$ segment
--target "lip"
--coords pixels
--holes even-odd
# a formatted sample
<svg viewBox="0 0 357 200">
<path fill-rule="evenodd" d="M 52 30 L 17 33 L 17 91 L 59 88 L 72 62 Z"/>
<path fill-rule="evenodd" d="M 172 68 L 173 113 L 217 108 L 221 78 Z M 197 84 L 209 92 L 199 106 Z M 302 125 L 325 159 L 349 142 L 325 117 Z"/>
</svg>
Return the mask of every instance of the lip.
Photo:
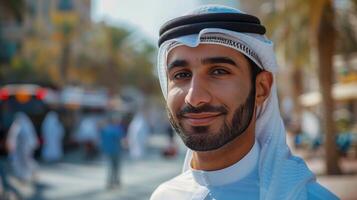
<svg viewBox="0 0 357 200">
<path fill-rule="evenodd" d="M 223 113 L 188 113 L 190 114 L 186 114 L 183 116 L 183 120 L 186 121 L 189 125 L 194 126 L 206 126 L 211 124 L 215 119 L 219 118 L 222 114 Z"/>
</svg>

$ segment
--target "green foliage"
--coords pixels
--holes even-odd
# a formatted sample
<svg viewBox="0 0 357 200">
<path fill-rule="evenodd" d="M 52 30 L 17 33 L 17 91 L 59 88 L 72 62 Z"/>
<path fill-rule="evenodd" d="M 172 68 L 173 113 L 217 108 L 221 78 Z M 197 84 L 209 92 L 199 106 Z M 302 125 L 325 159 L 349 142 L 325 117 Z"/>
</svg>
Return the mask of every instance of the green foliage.
<svg viewBox="0 0 357 200">
<path fill-rule="evenodd" d="M 297 67 L 311 66 L 311 50 L 315 47 L 314 34 L 317 30 L 319 17 L 319 13 L 321 12 L 321 5 L 325 2 L 320 0 L 319 1 L 311 2 L 307 0 L 291 1 L 285 1 L 281 9 L 272 9 L 272 11 L 265 16 L 265 21 L 269 28 L 268 33 L 273 39 L 277 45 L 278 50 L 282 51 L 288 62 Z M 336 23 L 336 29 L 338 33 L 337 42 L 337 53 L 349 54 L 357 51 L 357 30 L 354 26 L 355 22 L 357 19 L 357 0 L 350 0 L 345 3 L 347 7 L 342 6 L 337 10 Z"/>
<path fill-rule="evenodd" d="M 86 43 L 86 48 L 82 50 L 77 60 L 77 64 L 82 70 L 87 72 L 87 76 L 91 76 L 93 80 L 92 84 L 97 84 L 108 88 L 113 91 L 117 91 L 126 86 L 133 86 L 149 93 L 160 91 L 158 87 L 151 87 L 157 85 L 153 68 L 156 55 L 155 53 L 156 48 L 145 40 L 133 36 L 130 30 L 120 27 L 115 27 L 104 24 L 98 24 L 82 42 Z"/>
<path fill-rule="evenodd" d="M 125 41 L 130 34 L 131 33 L 127 30 L 123 28 L 111 27 L 106 27 L 107 35 L 109 39 L 109 44 L 113 51 L 117 50 L 118 49 L 122 46 Z"/>
<path fill-rule="evenodd" d="M 12 83 L 16 82 L 23 83 L 29 83 L 50 82 L 50 81 L 46 75 L 46 74 L 40 71 L 36 70 L 31 61 L 22 58 L 16 57 L 15 57 L 10 64 L 6 66 L 2 66 L 1 70 L 2 80 L 3 83 Z"/>
<path fill-rule="evenodd" d="M 354 24 L 357 19 L 357 0 L 351 0 L 350 3 L 350 7 L 338 10 L 337 11 L 337 24 L 336 22 L 338 34 L 337 43 L 337 52 L 343 54 L 347 56 L 352 53 L 357 52 L 357 30 Z"/>
<path fill-rule="evenodd" d="M 60 25 L 60 30 L 64 37 L 69 37 L 69 36 L 72 32 L 74 30 L 74 26 L 70 23 L 69 22 L 65 22 Z"/>
<path fill-rule="evenodd" d="M 60 13 L 65 17 L 54 20 L 48 19 L 51 24 L 47 24 L 47 20 L 41 21 L 31 17 L 32 26 L 23 32 L 23 39 L 17 52 L 11 63 L 6 66 L 0 68 L 1 82 L 52 82 L 58 85 L 74 83 L 82 85 L 93 86 L 103 86 L 108 88 L 114 92 L 118 92 L 123 87 L 130 85 L 146 91 L 150 93 L 159 91 L 158 87 L 152 87 L 152 85 L 157 86 L 156 79 L 153 68 L 156 55 L 155 54 L 156 48 L 137 34 L 134 38 L 132 31 L 126 27 L 118 27 L 110 26 L 104 23 L 82 24 L 77 20 L 67 21 L 65 13 Z M 9 1 L 2 1 L 0 5 L 11 11 L 12 15 L 21 22 L 23 17 L 26 12 L 31 12 L 24 0 L 13 0 Z M 71 14 L 70 12 L 67 19 L 71 19 Z M 52 25 L 52 29 L 45 26 Z M 25 16 L 34 17 L 29 15 Z"/>
<path fill-rule="evenodd" d="M 277 50 L 281 52 L 285 57 L 286 60 L 291 66 L 301 68 L 310 66 L 311 62 L 311 49 L 311 35 L 309 31 L 309 5 L 307 1 L 303 0 L 303 2 L 299 1 L 289 1 L 285 2 L 283 9 L 273 9 L 269 14 L 265 16 L 265 20 L 270 31 L 268 34 L 272 37 L 275 42 L 277 46 Z"/>
</svg>

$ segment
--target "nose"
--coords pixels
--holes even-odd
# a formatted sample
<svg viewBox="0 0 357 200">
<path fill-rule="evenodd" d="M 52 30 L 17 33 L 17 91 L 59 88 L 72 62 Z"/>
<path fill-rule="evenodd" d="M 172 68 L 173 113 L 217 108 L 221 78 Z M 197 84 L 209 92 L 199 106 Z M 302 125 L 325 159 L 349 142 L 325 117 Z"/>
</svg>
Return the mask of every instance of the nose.
<svg viewBox="0 0 357 200">
<path fill-rule="evenodd" d="M 203 80 L 201 78 L 193 76 L 190 83 L 187 94 L 186 93 L 185 99 L 185 103 L 189 104 L 194 107 L 198 107 L 205 104 L 210 103 L 212 99 L 212 96 L 208 87 L 208 83 L 207 83 Z"/>
</svg>

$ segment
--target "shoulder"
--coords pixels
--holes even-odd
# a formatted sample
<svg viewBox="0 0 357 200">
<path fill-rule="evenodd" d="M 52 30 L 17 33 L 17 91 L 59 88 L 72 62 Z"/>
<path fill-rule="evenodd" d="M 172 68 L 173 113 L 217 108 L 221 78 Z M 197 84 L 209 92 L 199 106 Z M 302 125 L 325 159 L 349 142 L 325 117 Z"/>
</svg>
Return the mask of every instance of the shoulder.
<svg viewBox="0 0 357 200">
<path fill-rule="evenodd" d="M 163 183 L 159 186 L 156 189 L 151 196 L 150 200 L 158 200 L 177 199 L 190 199 L 190 198 L 195 190 L 198 186 L 193 180 L 191 171 L 186 171 L 186 172 L 179 175 L 166 182 Z"/>
<path fill-rule="evenodd" d="M 308 184 L 307 185 L 307 191 L 308 199 L 319 200 L 338 200 L 339 198 L 334 194 L 324 187 L 318 183 L 317 182 L 313 182 Z"/>
</svg>

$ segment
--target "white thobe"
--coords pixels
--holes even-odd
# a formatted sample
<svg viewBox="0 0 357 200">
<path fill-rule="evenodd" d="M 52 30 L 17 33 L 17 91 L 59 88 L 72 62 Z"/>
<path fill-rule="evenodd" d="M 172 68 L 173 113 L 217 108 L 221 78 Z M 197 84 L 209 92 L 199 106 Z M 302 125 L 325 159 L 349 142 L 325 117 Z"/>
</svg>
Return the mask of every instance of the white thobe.
<svg viewBox="0 0 357 200">
<path fill-rule="evenodd" d="M 9 153 L 11 160 L 11 162 L 15 175 L 19 178 L 26 181 L 30 181 L 32 178 L 37 165 L 37 164 L 33 157 L 33 154 L 38 145 L 37 135 L 36 134 L 35 129 L 30 119 L 23 113 L 16 114 L 16 118 L 10 128 L 7 140 L 7 145 L 11 148 Z"/>
<path fill-rule="evenodd" d="M 137 113 L 130 124 L 128 128 L 128 133 L 129 153 L 132 159 L 139 159 L 143 157 L 145 153 L 146 147 L 146 143 L 148 138 L 149 132 L 150 127 L 145 118 L 144 114 L 140 112 L 141 113 Z"/>
<path fill-rule="evenodd" d="M 42 151 L 42 158 L 46 161 L 56 161 L 61 159 L 63 155 L 62 141 L 63 139 L 64 133 L 64 129 L 62 124 L 59 120 L 58 114 L 54 112 L 50 111 L 46 116 L 43 122 L 42 127 L 42 135 L 44 142 L 43 148 Z"/>
<path fill-rule="evenodd" d="M 76 138 L 78 142 L 91 142 L 95 145 L 98 141 L 99 134 L 97 125 L 98 119 L 98 117 L 94 116 L 86 116 L 81 120 L 77 133 Z"/>
<path fill-rule="evenodd" d="M 195 170 L 191 168 L 185 172 L 167 182 L 164 183 L 157 188 L 151 197 L 151 200 L 165 200 L 169 199 L 182 200 L 221 200 L 254 199 L 260 199 L 260 188 L 258 164 L 260 148 L 258 143 L 255 142 L 254 146 L 246 156 L 245 156 L 238 162 L 233 165 L 221 170 L 213 171 L 209 171 Z M 336 199 L 336 197 L 324 188 L 315 182 L 314 182 L 307 186 L 308 190 L 308 199 Z M 286 187 L 289 187 L 287 183 Z"/>
</svg>

